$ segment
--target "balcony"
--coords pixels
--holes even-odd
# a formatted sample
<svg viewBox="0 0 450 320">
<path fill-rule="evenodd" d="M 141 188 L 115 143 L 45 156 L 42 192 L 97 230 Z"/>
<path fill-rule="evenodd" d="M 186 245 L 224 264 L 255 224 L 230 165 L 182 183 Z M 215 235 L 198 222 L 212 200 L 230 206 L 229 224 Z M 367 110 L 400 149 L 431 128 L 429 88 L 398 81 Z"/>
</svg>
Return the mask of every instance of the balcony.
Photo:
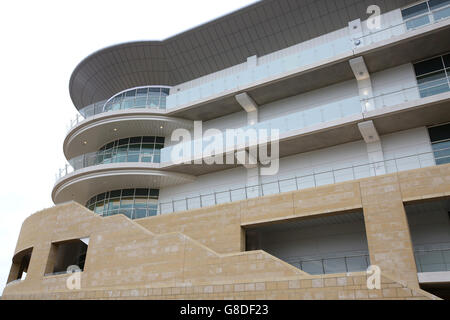
<svg viewBox="0 0 450 320">
<path fill-rule="evenodd" d="M 449 22 L 448 7 L 439 9 L 443 13 L 439 19 L 430 19 L 429 23 L 420 25 L 413 29 L 406 21 L 396 18 L 394 23 L 384 26 L 379 30 L 370 30 L 364 27 L 360 35 L 352 36 L 347 28 L 331 36 L 337 37 L 319 45 L 308 46 L 300 44 L 267 56 L 259 58 L 260 62 L 257 66 L 250 68 L 243 68 L 227 76 L 195 86 L 191 85 L 186 89 L 169 95 L 167 99 L 167 109 L 171 112 L 176 112 L 183 116 L 189 116 L 185 109 L 198 116 L 197 108 L 203 108 L 211 112 L 219 103 L 227 106 L 227 110 L 239 111 L 239 106 L 233 103 L 231 97 L 238 93 L 245 91 L 249 93 L 258 104 L 262 105 L 278 99 L 308 91 L 334 83 L 351 79 L 353 75 L 348 65 L 348 60 L 354 57 L 363 56 L 371 73 L 405 63 L 418 60 L 447 51 L 450 47 L 441 40 L 447 38 L 450 34 L 448 26 Z M 220 111 L 215 111 L 215 117 L 219 116 Z M 314 72 L 314 77 L 307 73 Z M 328 76 L 333 73 L 333 77 Z"/>
<path fill-rule="evenodd" d="M 310 174 L 284 179 L 276 179 L 270 182 L 233 189 L 216 192 L 178 199 L 174 199 L 169 202 L 159 202 L 159 213 L 162 214 L 195 209 L 264 196 L 305 189 L 376 176 L 403 171 L 434 166 L 436 165 L 435 152 L 439 152 L 440 155 L 439 160 L 439 164 L 450 163 L 450 147 L 432 152 L 417 154 L 385 160 L 378 162 L 369 162 L 365 164 L 340 168 L 319 172 L 313 172 Z"/>
<path fill-rule="evenodd" d="M 244 130 L 251 129 L 279 130 L 280 159 L 287 156 L 354 141 L 362 139 L 356 124 L 365 120 L 373 120 L 380 135 L 422 126 L 426 126 L 450 121 L 449 103 L 450 99 L 450 89 L 449 78 L 423 82 L 418 85 L 384 93 L 361 100 L 357 97 L 351 97 L 266 121 L 242 128 Z M 387 159 L 384 164 L 370 164 L 325 172 L 274 182 L 268 185 L 247 187 L 214 194 L 207 194 L 185 199 L 175 199 L 171 202 L 160 204 L 159 212 L 164 213 L 191 209 L 273 193 L 270 186 L 280 185 L 277 192 L 291 191 L 296 182 L 311 187 L 322 185 L 321 180 L 328 175 L 328 183 L 340 182 L 341 176 L 350 174 L 352 180 L 370 176 L 370 167 L 381 165 L 386 167 L 388 173 L 417 168 L 435 164 L 434 154 L 430 153 L 421 155 L 413 155 L 400 159 Z M 234 167 L 236 165 L 210 165 L 178 164 L 173 161 L 174 146 L 168 146 L 151 155 L 152 159 L 144 153 L 138 152 L 128 159 L 128 154 L 117 157 L 109 164 L 99 158 L 98 151 L 90 152 L 71 158 L 69 162 L 57 175 L 57 180 L 66 179 L 66 175 L 76 176 L 77 172 L 94 172 L 98 169 L 120 167 L 124 165 L 138 167 L 142 170 L 159 170 L 162 174 L 171 172 L 196 176 Z M 210 143 L 209 138 L 185 142 L 185 146 L 191 151 L 192 159 L 204 159 L 204 150 Z M 437 164 L 447 163 L 448 150 L 441 150 Z M 407 166 L 404 170 L 400 163 L 407 162 L 414 158 L 418 165 Z M 202 142 L 203 147 L 196 151 L 194 147 L 197 142 Z M 233 145 L 237 149 L 251 147 L 248 145 Z M 79 142 L 79 149 L 86 148 Z M 221 133 L 221 139 L 225 137 L 226 133 Z M 342 174 L 347 170 L 348 174 Z M 286 184 L 292 187 L 286 188 Z"/>
<path fill-rule="evenodd" d="M 170 87 L 162 86 L 146 86 L 136 88 L 128 89 L 115 95 L 109 99 L 94 103 L 79 110 L 82 117 L 78 114 L 75 119 L 71 121 L 67 131 L 69 131 L 84 119 L 107 112 L 122 110 L 135 109 L 166 110 L 166 99 L 169 94 Z"/>
</svg>

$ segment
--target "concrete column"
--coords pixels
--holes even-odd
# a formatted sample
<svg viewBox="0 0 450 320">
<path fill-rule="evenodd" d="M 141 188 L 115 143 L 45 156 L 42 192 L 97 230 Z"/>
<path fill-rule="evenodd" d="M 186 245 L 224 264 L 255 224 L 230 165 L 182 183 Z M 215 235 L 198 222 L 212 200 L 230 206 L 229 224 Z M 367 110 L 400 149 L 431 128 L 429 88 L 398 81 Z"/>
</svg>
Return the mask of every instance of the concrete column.
<svg viewBox="0 0 450 320">
<path fill-rule="evenodd" d="M 370 259 L 371 264 L 379 266 L 382 272 L 388 273 L 412 287 L 419 287 L 417 273 L 409 227 L 403 203 L 397 175 L 393 174 L 392 175 L 362 180 L 360 184 L 363 209 Z"/>
<path fill-rule="evenodd" d="M 381 175 L 386 174 L 386 170 L 384 162 L 384 154 L 382 148 L 381 140 L 375 127 L 373 121 L 365 121 L 367 122 L 358 123 L 358 127 L 363 138 L 366 144 L 368 155 L 369 162 L 374 164 L 370 168 L 371 176 L 377 176 Z"/>
<path fill-rule="evenodd" d="M 359 95 L 361 103 L 362 111 L 365 112 L 370 111 L 375 109 L 375 103 L 373 97 L 373 92 L 371 78 L 363 57 L 359 57 L 350 60 L 349 62 L 356 79 L 358 87 Z"/>
<path fill-rule="evenodd" d="M 245 92 L 235 96 L 238 102 L 246 112 L 247 118 L 247 124 L 250 126 L 255 125 L 259 120 L 258 106 L 254 100 Z M 253 161 L 254 162 L 244 163 L 244 165 L 247 169 L 247 180 L 246 185 L 249 186 L 260 186 L 260 166 L 258 162 L 258 159 L 254 159 L 247 151 L 246 154 L 250 162 L 251 156 Z M 253 197 L 262 195 L 262 190 L 258 187 L 254 187 L 247 191 L 251 193 L 248 195 Z M 243 159 L 243 153 L 241 153 L 238 158 Z"/>
</svg>

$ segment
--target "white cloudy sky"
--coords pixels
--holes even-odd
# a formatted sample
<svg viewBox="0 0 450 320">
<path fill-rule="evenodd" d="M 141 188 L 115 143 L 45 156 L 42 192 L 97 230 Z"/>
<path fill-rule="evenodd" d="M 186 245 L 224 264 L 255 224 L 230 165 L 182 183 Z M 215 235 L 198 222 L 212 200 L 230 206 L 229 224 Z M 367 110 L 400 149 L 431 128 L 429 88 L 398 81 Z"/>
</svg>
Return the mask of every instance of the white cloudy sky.
<svg viewBox="0 0 450 320">
<path fill-rule="evenodd" d="M 68 84 L 71 72 L 82 59 L 94 51 L 113 44 L 136 40 L 161 40 L 255 2 L 254 0 L 166 0 L 162 1 L 152 0 L 80 0 L 74 1 L 48 0 L 30 1 L 0 1 L 0 93 L 1 98 L 0 135 L 2 142 L 0 163 L 0 293 L 7 279 L 13 253 L 22 222 L 26 217 L 39 210 L 53 205 L 50 196 L 57 169 L 64 164 L 62 145 L 68 123 L 75 116 L 76 110 L 69 97 Z"/>
</svg>

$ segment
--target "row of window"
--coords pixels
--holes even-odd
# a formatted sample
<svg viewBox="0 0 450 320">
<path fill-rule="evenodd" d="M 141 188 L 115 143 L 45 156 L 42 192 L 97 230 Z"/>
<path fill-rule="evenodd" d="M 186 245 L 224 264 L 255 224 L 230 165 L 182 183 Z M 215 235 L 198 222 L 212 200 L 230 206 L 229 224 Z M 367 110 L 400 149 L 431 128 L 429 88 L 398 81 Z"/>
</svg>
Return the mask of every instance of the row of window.
<svg viewBox="0 0 450 320">
<path fill-rule="evenodd" d="M 169 94 L 169 88 L 148 87 L 146 88 L 142 88 L 132 89 L 125 92 L 119 94 L 113 97 L 105 104 L 104 108 L 104 112 L 118 110 L 134 108 L 153 108 L 166 109 L 166 99 Z"/>
<path fill-rule="evenodd" d="M 123 214 L 131 219 L 135 219 L 157 215 L 159 191 L 158 189 L 138 188 L 136 189 L 130 189 L 116 190 L 103 193 L 93 197 L 86 203 L 86 207 L 94 212 L 103 216 L 109 216 L 117 214 Z"/>
<path fill-rule="evenodd" d="M 124 162 L 140 162 L 159 163 L 160 161 L 161 150 L 164 146 L 165 137 L 159 137 L 146 136 L 142 137 L 134 137 L 117 140 L 109 143 L 102 147 L 95 155 L 94 163 L 89 165 Z"/>
<path fill-rule="evenodd" d="M 430 59 L 414 64 L 414 67 L 419 88 L 420 96 L 425 97 L 445 92 L 450 91 L 450 53 L 445 55 L 441 56 Z"/>
<path fill-rule="evenodd" d="M 403 18 L 406 22 L 407 29 L 412 29 L 417 28 L 430 23 L 450 16 L 450 0 L 429 0 L 413 6 L 406 8 L 401 11 Z"/>
</svg>

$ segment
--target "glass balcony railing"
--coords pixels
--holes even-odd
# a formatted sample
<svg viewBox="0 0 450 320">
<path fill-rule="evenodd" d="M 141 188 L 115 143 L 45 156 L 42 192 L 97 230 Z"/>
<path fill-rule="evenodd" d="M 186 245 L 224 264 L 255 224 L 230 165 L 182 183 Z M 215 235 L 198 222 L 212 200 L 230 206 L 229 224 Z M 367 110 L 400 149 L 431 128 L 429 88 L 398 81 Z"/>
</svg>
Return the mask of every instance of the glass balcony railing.
<svg viewBox="0 0 450 320">
<path fill-rule="evenodd" d="M 270 130 L 274 129 L 278 130 L 280 135 L 288 132 L 339 119 L 349 116 L 362 113 L 361 100 L 357 96 L 348 98 L 311 108 L 307 110 L 301 111 L 254 124 L 239 129 L 245 131 L 250 129 L 267 131 L 270 136 Z M 206 137 L 199 140 L 194 140 L 168 147 L 162 149 L 161 158 L 161 163 L 172 163 L 181 156 L 173 153 L 180 149 L 189 150 L 192 158 L 201 158 L 206 148 L 211 148 L 211 137 Z M 226 131 L 219 136 L 215 136 L 214 141 L 226 142 Z M 201 143 L 202 148 L 195 148 L 196 145 Z M 235 140 L 234 146 L 238 144 Z"/>
<path fill-rule="evenodd" d="M 167 108 L 170 109 L 189 104 L 216 95 L 222 94 L 229 91 L 235 91 L 246 87 L 252 84 L 268 78 L 277 76 L 314 63 L 331 58 L 352 50 L 353 46 L 348 35 L 308 49 L 303 48 L 297 49 L 295 53 L 283 57 L 231 75 L 188 89 L 169 95 L 167 99 Z"/>
<path fill-rule="evenodd" d="M 128 151 L 112 153 L 99 152 L 95 152 L 84 154 L 69 160 L 69 164 L 66 164 L 65 167 L 59 170 L 56 176 L 56 181 L 62 178 L 66 175 L 74 172 L 74 171 L 89 167 L 105 164 L 118 163 L 160 163 L 160 149 L 155 149 L 151 150 L 143 150 L 134 152 Z"/>
<path fill-rule="evenodd" d="M 118 94 L 107 100 L 100 101 L 80 109 L 75 119 L 70 122 L 69 130 L 85 119 L 105 112 L 129 109 L 140 109 L 145 108 L 149 109 L 166 110 L 166 100 L 170 90 L 170 87 L 153 86 L 146 86 L 144 87 L 140 87 L 127 90 Z"/>
<path fill-rule="evenodd" d="M 351 97 L 283 116 L 240 128 L 245 133 L 248 129 L 263 130 L 269 135 L 271 129 L 278 129 L 280 135 L 291 131 L 298 130 L 335 120 L 362 113 L 362 109 L 366 111 L 397 105 L 405 102 L 418 100 L 436 94 L 450 92 L 450 78 L 446 78 L 423 82 L 418 85 L 406 87 L 390 92 L 383 93 L 361 100 L 357 97 Z M 190 159 L 201 159 L 205 150 L 215 143 L 220 142 L 226 143 L 226 132 L 222 132 L 219 136 L 212 137 L 202 137 L 202 139 L 188 141 L 155 150 L 147 154 L 138 152 L 131 154 L 126 153 L 116 154 L 108 158 L 96 152 L 83 155 L 70 160 L 68 165 L 61 169 L 57 175 L 58 180 L 68 173 L 83 168 L 100 164 L 124 162 L 149 162 L 167 164 L 176 163 L 184 154 L 174 154 L 181 150 L 190 150 Z M 240 142 L 235 139 L 233 148 L 241 147 Z M 446 163 L 447 154 L 444 154 L 444 159 L 439 159 L 439 163 Z M 196 148 L 196 144 L 202 146 Z"/>
<path fill-rule="evenodd" d="M 408 20 L 393 24 L 385 25 L 378 29 L 365 31 L 363 35 L 359 37 L 353 38 L 349 34 L 334 40 L 308 49 L 302 48 L 295 49 L 293 53 L 284 56 L 246 70 L 241 71 L 195 87 L 171 94 L 167 99 L 167 108 L 170 109 L 190 104 L 203 99 L 228 92 L 240 90 L 260 81 L 294 71 L 299 68 L 308 66 L 353 50 L 353 49 L 362 47 L 398 36 L 419 28 L 442 21 L 450 17 L 450 11 L 449 6 L 446 6 L 425 14 L 430 16 L 428 23 L 420 24 L 411 29 L 411 24 Z"/>
<path fill-rule="evenodd" d="M 450 17 L 450 5 L 445 5 L 445 6 L 431 10 L 412 17 L 406 16 L 401 22 L 389 24 L 379 29 L 370 30 L 360 37 L 354 39 L 355 42 L 362 46 L 370 45 L 382 41 L 387 40 L 393 37 L 401 35 L 411 31 L 417 30 L 422 28 L 442 21 Z"/>
<path fill-rule="evenodd" d="M 424 98 L 443 93 L 450 92 L 450 78 L 446 76 L 434 80 L 422 81 L 417 85 L 406 87 L 393 91 L 379 94 L 362 100 L 362 104 L 366 111 L 376 109 L 378 109 L 390 106 L 394 106 L 399 104 Z"/>
<path fill-rule="evenodd" d="M 424 250 L 415 250 L 415 257 L 417 269 L 419 273 L 426 272 L 437 272 L 450 271 L 450 243 L 444 248 L 440 248 Z"/>
<path fill-rule="evenodd" d="M 299 176 L 293 175 L 293 177 L 284 179 L 277 179 L 257 185 L 245 186 L 239 188 L 224 190 L 188 197 L 176 199 L 159 203 L 159 214 L 162 214 L 195 209 L 254 198 L 269 195 L 300 190 L 349 181 L 403 171 L 428 167 L 436 165 L 435 156 L 435 152 L 428 152 L 409 155 L 386 160 L 378 162 L 367 162 L 369 163 L 316 172 L 311 168 L 312 173 Z M 450 163 L 450 148 L 439 150 L 448 156 L 442 156 L 439 164 Z"/>
<path fill-rule="evenodd" d="M 287 259 L 286 262 L 312 275 L 327 274 L 335 274 L 342 273 L 366 271 L 370 265 L 370 256 L 366 253 L 364 254 L 358 254 L 339 257 L 317 258 L 308 259 L 296 258 L 298 259 L 293 258 Z"/>
</svg>

